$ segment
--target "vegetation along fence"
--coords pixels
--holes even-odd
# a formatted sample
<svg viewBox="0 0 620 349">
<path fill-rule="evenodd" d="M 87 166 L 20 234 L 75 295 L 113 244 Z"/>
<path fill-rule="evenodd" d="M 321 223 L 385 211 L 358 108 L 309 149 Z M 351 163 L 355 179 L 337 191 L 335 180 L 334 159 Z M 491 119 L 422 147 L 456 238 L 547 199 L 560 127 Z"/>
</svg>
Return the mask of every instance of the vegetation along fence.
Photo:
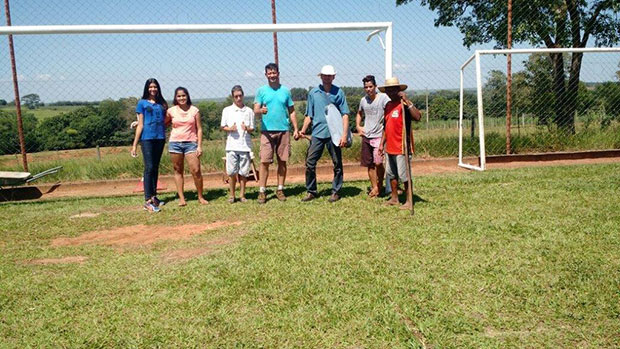
<svg viewBox="0 0 620 349">
<path fill-rule="evenodd" d="M 244 87 L 247 104 L 251 105 L 257 88 L 266 83 L 264 65 L 275 60 L 273 33 L 206 33 L 99 34 L 13 35 L 15 74 L 19 88 L 24 141 L 31 173 L 62 164 L 64 179 L 77 179 L 140 177 L 142 165 L 128 154 L 134 131 L 129 126 L 136 118 L 134 110 L 147 78 L 158 78 L 164 97 L 171 103 L 175 87 L 186 86 L 195 105 L 201 110 L 205 153 L 202 160 L 205 171 L 220 170 L 224 135 L 219 129 L 222 108 L 231 104 L 230 88 L 237 83 Z M 334 4 L 332 13 L 316 13 L 311 2 L 276 1 L 276 23 L 357 22 L 393 22 L 393 74 L 410 87 L 407 92 L 424 116 L 415 126 L 416 157 L 454 157 L 458 156 L 459 68 L 475 49 L 505 48 L 507 44 L 507 1 L 491 1 L 473 8 L 474 0 L 443 7 L 443 1 L 380 0 L 371 5 L 348 1 Z M 620 54 L 614 53 L 512 55 L 512 74 L 507 73 L 505 54 L 481 58 L 486 150 L 487 155 L 506 154 L 507 79 L 512 78 L 511 101 L 510 150 L 512 154 L 620 148 Z M 272 24 L 272 1 L 213 1 L 187 0 L 182 6 L 158 2 L 159 9 L 140 16 L 153 2 L 139 0 L 128 2 L 86 2 L 74 0 L 50 0 L 43 3 L 15 2 L 10 6 L 11 26 L 139 24 Z M 320 82 L 317 74 L 323 64 L 333 64 L 338 72 L 334 83 L 344 88 L 350 109 L 355 112 L 364 93 L 361 80 L 367 74 L 375 75 L 379 86 L 384 81 L 385 33 L 369 36 L 369 32 L 332 31 L 313 33 L 277 33 L 277 49 L 282 83 L 291 89 L 300 125 L 305 110 L 307 90 Z M 591 1 L 577 4 L 578 19 L 568 21 L 571 10 L 564 1 L 541 3 L 535 2 L 514 4 L 512 18 L 514 47 L 576 47 L 617 46 L 620 35 L 616 2 Z M 20 170 L 23 166 L 19 137 L 11 56 L 8 40 L 0 51 L 0 170 Z M 464 156 L 479 155 L 475 71 L 468 69 L 464 81 Z M 294 143 L 292 163 L 303 163 L 307 141 Z M 344 151 L 349 162 L 359 160 L 359 138 L 351 149 Z M 171 172 L 170 162 L 163 158 L 162 173 Z M 354 130 L 355 117 L 349 119 Z"/>
</svg>

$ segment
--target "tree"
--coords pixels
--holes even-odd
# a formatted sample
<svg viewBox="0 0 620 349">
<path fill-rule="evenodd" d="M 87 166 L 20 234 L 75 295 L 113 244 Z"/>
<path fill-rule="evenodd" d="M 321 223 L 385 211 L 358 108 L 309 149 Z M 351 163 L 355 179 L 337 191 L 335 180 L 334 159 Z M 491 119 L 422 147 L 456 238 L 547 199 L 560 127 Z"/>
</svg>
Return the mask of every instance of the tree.
<svg viewBox="0 0 620 349">
<path fill-rule="evenodd" d="M 489 72 L 489 77 L 484 87 L 484 94 L 483 92 L 484 99 L 483 104 L 485 107 L 485 115 L 492 117 L 502 117 L 506 115 L 506 84 L 507 78 L 505 74 L 498 70 L 493 70 Z"/>
<path fill-rule="evenodd" d="M 527 77 L 526 72 L 522 71 L 513 74 L 512 86 L 513 86 L 512 108 L 514 113 L 518 116 L 525 113 L 531 113 L 532 107 L 532 91 L 531 87 L 527 83 Z"/>
<path fill-rule="evenodd" d="M 594 94 L 600 103 L 605 113 L 616 118 L 620 118 L 620 83 L 610 82 L 605 82 L 596 86 Z"/>
<path fill-rule="evenodd" d="M 291 88 L 290 90 L 292 98 L 295 101 L 303 101 L 307 100 L 308 89 L 307 91 L 307 89 L 295 87 L 296 88 Z"/>
<path fill-rule="evenodd" d="M 559 48 L 563 47 L 584 48 L 593 37 L 597 46 L 610 46 L 620 41 L 620 18 L 616 15 L 620 8 L 620 2 L 616 0 L 534 0 L 519 2 L 518 6 L 513 7 L 513 43 L 527 42 L 533 45 L 543 45 L 549 48 Z M 468 49 L 471 45 L 495 42 L 496 47 L 505 47 L 507 27 L 507 2 L 503 0 L 490 0 L 486 1 L 470 0 L 453 1 L 449 0 L 419 0 L 421 4 L 437 12 L 439 16 L 435 21 L 435 26 L 456 26 L 464 35 L 463 43 Z M 554 122 L 562 129 L 571 133 L 575 133 L 575 114 L 583 53 L 571 53 L 568 81 L 562 55 L 554 52 L 550 56 L 553 66 L 553 91 L 555 95 L 555 111 Z M 414 0 L 396 0 L 397 5 L 406 4 Z"/>
<path fill-rule="evenodd" d="M 455 99 L 448 99 L 442 96 L 440 96 L 433 99 L 430 103 L 430 117 L 433 119 L 441 119 L 445 120 L 454 119 L 458 119 L 459 115 L 459 100 Z"/>
<path fill-rule="evenodd" d="M 616 73 L 616 79 L 620 81 L 620 71 L 619 69 Z M 618 68 L 620 68 L 620 62 L 618 65 Z"/>
<path fill-rule="evenodd" d="M 123 140 L 119 132 L 124 132 L 127 137 L 127 121 L 120 116 L 124 105 L 119 101 L 106 100 L 97 108 L 90 106 L 81 107 L 67 113 L 62 113 L 48 118 L 44 120 L 39 124 L 38 131 L 44 149 L 49 150 L 70 149 L 92 147 L 99 145 L 104 146 L 116 144 L 128 144 L 131 138 Z"/>
<path fill-rule="evenodd" d="M 530 109 L 529 111 L 537 116 L 539 125 L 550 125 L 552 117 L 554 114 L 554 107 L 557 96 L 553 92 L 553 63 L 549 55 L 543 54 L 532 54 L 525 63 L 525 84 L 529 89 Z"/>
<path fill-rule="evenodd" d="M 17 126 L 17 120 L 15 112 L 7 112 L 0 110 L 0 139 L 2 140 L 0 143 L 0 155 L 9 154 L 15 154 L 19 153 L 20 149 Z M 34 115 L 30 113 L 24 113 L 22 117 L 24 133 L 26 148 L 28 152 L 39 151 L 39 141 L 38 134 L 36 130 L 38 121 Z"/>
<path fill-rule="evenodd" d="M 84 146 L 83 141 L 72 122 L 74 118 L 70 113 L 62 113 L 45 119 L 39 123 L 38 131 L 41 137 L 41 142 L 44 150 L 55 150 L 68 149 L 83 148 Z"/>
<path fill-rule="evenodd" d="M 200 110 L 201 116 L 201 123 L 203 131 L 203 139 L 215 139 L 215 136 L 220 134 L 218 133 L 219 128 L 221 119 L 221 115 L 223 108 L 231 104 L 232 98 L 231 100 L 229 96 L 224 102 L 219 104 L 213 101 L 208 101 L 199 103 L 196 107 Z"/>
<path fill-rule="evenodd" d="M 3 99 L 0 99 L 0 106 L 5 106 L 7 105 L 7 101 Z"/>
<path fill-rule="evenodd" d="M 35 109 L 42 104 L 40 100 L 40 98 L 38 94 L 30 94 L 23 96 L 21 99 L 22 104 L 27 106 L 30 109 Z"/>
</svg>

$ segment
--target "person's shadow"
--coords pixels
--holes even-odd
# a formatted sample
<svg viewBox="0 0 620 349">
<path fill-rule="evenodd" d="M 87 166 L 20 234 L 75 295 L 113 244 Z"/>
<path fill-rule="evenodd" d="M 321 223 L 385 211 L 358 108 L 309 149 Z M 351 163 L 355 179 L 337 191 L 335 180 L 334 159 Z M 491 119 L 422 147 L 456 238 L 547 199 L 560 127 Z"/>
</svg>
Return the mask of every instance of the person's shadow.
<svg viewBox="0 0 620 349">
<path fill-rule="evenodd" d="M 413 196 L 413 200 L 414 204 L 418 203 L 419 202 L 425 203 L 428 201 L 414 193 Z M 402 194 L 398 195 L 400 202 L 405 202 L 407 198 L 406 196 L 406 192 Z M 389 195 L 385 197 L 388 197 L 389 199 Z"/>
<path fill-rule="evenodd" d="M 228 191 L 224 189 L 205 189 L 203 192 L 203 197 L 208 201 L 216 200 L 222 197 L 227 197 Z M 179 199 L 177 193 L 167 193 L 162 195 L 161 195 L 160 199 L 166 202 L 174 201 Z M 186 191 L 184 194 L 187 202 L 198 201 L 198 196 L 196 191 Z"/>
<path fill-rule="evenodd" d="M 349 187 L 343 186 L 340 190 L 338 194 L 339 194 L 340 198 L 350 197 L 359 196 L 362 191 L 360 188 L 356 187 Z M 328 188 L 320 191 L 318 196 L 325 196 L 329 197 L 332 193 L 332 189 Z"/>
<path fill-rule="evenodd" d="M 287 198 L 293 197 L 305 192 L 305 187 L 300 185 L 284 187 L 284 193 Z M 246 195 L 245 195 L 248 200 L 258 200 L 258 189 L 248 191 L 246 188 Z M 276 195 L 275 197 L 276 188 L 267 188 L 266 191 L 267 201 L 273 200 L 277 200 Z"/>
<path fill-rule="evenodd" d="M 204 190 L 203 195 L 204 196 L 206 200 L 210 201 L 218 199 L 223 197 L 226 198 L 228 197 L 228 191 L 227 189 L 223 189 L 219 188 L 221 189 L 214 189 Z M 197 200 L 197 194 L 193 194 L 196 198 Z"/>
<path fill-rule="evenodd" d="M 295 185 L 297 186 L 289 187 L 284 189 L 284 192 L 287 197 L 292 196 L 296 196 L 306 192 L 306 190 L 305 186 L 301 185 Z"/>
</svg>

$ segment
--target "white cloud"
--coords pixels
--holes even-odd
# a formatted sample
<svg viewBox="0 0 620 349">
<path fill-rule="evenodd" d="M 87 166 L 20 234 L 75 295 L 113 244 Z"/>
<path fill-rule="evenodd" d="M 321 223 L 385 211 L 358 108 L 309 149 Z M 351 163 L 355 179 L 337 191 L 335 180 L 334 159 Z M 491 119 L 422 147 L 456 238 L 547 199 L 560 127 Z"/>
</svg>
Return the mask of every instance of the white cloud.
<svg viewBox="0 0 620 349">
<path fill-rule="evenodd" d="M 405 70 L 410 68 L 412 66 L 408 64 L 395 63 L 394 65 L 394 69 L 397 70 Z"/>
<path fill-rule="evenodd" d="M 245 77 L 252 78 L 257 76 L 253 73 L 254 72 L 246 71 L 243 76 Z"/>
<path fill-rule="evenodd" d="M 47 81 L 51 80 L 52 76 L 51 74 L 40 74 L 36 76 L 36 80 L 43 81 Z"/>
</svg>

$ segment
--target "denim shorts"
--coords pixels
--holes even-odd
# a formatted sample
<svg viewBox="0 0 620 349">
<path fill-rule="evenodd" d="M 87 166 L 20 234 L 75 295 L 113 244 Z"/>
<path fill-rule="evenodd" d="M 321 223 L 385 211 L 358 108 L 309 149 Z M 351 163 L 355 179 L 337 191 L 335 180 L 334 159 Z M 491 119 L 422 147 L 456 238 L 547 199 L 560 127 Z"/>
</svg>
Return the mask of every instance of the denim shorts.
<svg viewBox="0 0 620 349">
<path fill-rule="evenodd" d="M 187 141 L 179 142 L 172 141 L 174 142 L 169 142 L 169 152 L 171 153 L 186 154 L 195 153 L 197 150 L 197 142 L 191 142 Z"/>
</svg>

